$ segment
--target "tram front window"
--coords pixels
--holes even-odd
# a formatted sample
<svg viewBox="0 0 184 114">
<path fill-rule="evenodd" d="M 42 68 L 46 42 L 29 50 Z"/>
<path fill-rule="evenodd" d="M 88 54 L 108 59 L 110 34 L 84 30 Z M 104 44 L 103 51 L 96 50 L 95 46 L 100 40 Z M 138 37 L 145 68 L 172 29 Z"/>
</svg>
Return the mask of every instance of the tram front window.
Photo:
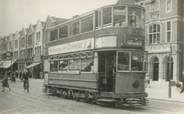
<svg viewBox="0 0 184 114">
<path fill-rule="evenodd" d="M 129 69 L 129 63 L 130 53 L 128 52 L 119 52 L 118 55 L 118 70 L 123 71 L 128 71 Z"/>
<path fill-rule="evenodd" d="M 112 7 L 107 7 L 109 8 L 104 8 L 103 11 L 103 25 L 110 24 L 112 23 Z"/>
<path fill-rule="evenodd" d="M 131 63 L 131 70 L 134 71 L 143 71 L 143 56 L 139 53 L 134 52 L 133 54 L 132 52 Z"/>
<path fill-rule="evenodd" d="M 141 9 L 134 7 L 129 7 L 128 10 L 128 20 L 129 26 L 138 27 L 142 27 L 143 21 L 142 23 L 143 19 L 140 18 L 142 18 L 141 15 L 142 11 L 141 13 Z"/>
<path fill-rule="evenodd" d="M 121 26 L 126 25 L 126 7 L 124 6 L 116 6 L 118 7 L 114 7 L 114 21 L 113 25 L 116 26 Z"/>
</svg>

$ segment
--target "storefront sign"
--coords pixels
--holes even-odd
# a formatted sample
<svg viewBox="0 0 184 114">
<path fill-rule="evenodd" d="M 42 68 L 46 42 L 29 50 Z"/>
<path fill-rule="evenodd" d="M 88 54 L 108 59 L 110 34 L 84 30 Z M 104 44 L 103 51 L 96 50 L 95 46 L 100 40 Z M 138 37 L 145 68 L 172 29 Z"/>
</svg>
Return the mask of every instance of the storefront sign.
<svg viewBox="0 0 184 114">
<path fill-rule="evenodd" d="M 163 52 L 161 53 L 166 52 L 170 52 L 171 50 L 170 46 L 166 44 L 167 45 L 152 45 L 146 46 L 145 50 L 146 48 L 146 52 L 147 51 L 150 53 L 159 53 Z M 173 48 L 173 50 L 174 50 L 174 49 Z"/>
<path fill-rule="evenodd" d="M 92 38 L 90 39 L 89 39 L 73 42 L 64 44 L 50 47 L 48 49 L 48 55 L 52 55 L 64 53 L 79 51 L 85 50 L 94 49 L 94 39 Z"/>
</svg>

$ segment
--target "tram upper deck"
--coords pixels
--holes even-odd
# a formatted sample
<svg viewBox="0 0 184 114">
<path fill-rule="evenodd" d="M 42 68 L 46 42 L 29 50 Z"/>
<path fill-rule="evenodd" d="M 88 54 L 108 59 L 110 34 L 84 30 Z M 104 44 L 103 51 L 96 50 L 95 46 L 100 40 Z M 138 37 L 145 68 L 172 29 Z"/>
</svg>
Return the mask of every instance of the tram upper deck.
<svg viewBox="0 0 184 114">
<path fill-rule="evenodd" d="M 75 16 L 75 17 L 57 25 L 47 27 L 47 40 L 46 47 L 48 47 L 48 51 L 53 52 L 52 46 L 53 47 L 54 47 L 58 45 L 64 44 L 68 45 L 70 43 L 80 41 L 91 42 L 95 42 L 91 45 L 94 45 L 93 49 L 99 48 L 114 47 L 130 47 L 134 46 L 139 47 L 143 47 L 144 39 L 144 10 L 142 7 L 135 5 L 109 5 L 87 13 L 79 16 Z M 59 53 L 48 53 L 48 55 L 54 55 Z M 103 41 L 105 46 L 101 46 Z M 107 43 L 111 41 L 111 44 Z M 88 39 L 89 41 L 86 40 Z"/>
</svg>

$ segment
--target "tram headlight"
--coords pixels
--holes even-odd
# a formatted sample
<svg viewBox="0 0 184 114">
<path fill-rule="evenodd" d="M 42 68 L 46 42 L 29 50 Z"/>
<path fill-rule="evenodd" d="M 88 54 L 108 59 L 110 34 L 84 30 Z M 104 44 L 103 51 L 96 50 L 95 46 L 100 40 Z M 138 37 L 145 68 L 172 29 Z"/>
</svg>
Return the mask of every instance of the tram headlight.
<svg viewBox="0 0 184 114">
<path fill-rule="evenodd" d="M 137 79 L 132 85 L 135 89 L 139 88 L 140 84 L 140 83 Z"/>
</svg>

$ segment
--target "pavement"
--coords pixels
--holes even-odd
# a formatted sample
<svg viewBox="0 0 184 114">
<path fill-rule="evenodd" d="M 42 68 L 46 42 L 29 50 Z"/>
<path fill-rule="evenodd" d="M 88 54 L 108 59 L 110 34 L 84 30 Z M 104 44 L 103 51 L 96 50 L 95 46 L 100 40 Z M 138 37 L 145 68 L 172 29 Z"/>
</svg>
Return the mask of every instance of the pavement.
<svg viewBox="0 0 184 114">
<path fill-rule="evenodd" d="M 169 91 L 168 86 L 169 88 L 168 84 L 170 83 L 164 81 L 162 82 L 155 82 L 151 81 L 150 86 L 149 88 L 149 85 L 146 89 L 147 94 L 148 92 L 148 98 L 151 99 L 160 100 L 164 100 L 171 101 L 180 102 L 184 103 L 184 93 L 180 93 L 181 89 L 178 88 L 174 86 L 172 86 L 171 91 L 171 98 L 168 97 L 168 89 Z"/>
</svg>

